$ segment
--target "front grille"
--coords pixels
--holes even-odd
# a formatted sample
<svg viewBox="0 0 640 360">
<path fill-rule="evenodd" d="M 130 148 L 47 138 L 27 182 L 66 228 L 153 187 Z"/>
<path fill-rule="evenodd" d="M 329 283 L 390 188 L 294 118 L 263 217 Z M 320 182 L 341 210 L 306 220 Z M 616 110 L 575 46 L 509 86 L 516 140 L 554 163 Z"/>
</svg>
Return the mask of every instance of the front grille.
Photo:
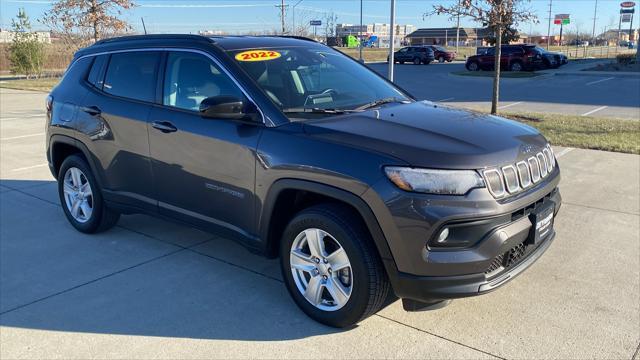
<svg viewBox="0 0 640 360">
<path fill-rule="evenodd" d="M 488 268 L 484 272 L 487 277 L 491 277 L 508 269 L 519 263 L 525 256 L 527 252 L 528 248 L 526 241 L 519 244 L 507 251 L 495 257 L 492 261 Z"/>
<path fill-rule="evenodd" d="M 516 194 L 539 182 L 548 176 L 556 166 L 556 161 L 551 148 L 548 144 L 543 150 L 530 157 L 525 161 L 520 161 L 514 165 L 510 164 L 499 168 L 490 168 L 483 171 L 483 176 L 488 189 L 495 198 L 499 199 Z"/>
</svg>

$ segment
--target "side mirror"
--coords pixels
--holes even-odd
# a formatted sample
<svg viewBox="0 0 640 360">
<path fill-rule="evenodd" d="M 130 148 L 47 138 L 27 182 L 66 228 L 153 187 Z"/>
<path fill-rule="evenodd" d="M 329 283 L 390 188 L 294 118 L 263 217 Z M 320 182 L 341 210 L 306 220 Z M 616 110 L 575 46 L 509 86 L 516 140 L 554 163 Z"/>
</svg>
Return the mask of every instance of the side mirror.
<svg viewBox="0 0 640 360">
<path fill-rule="evenodd" d="M 210 118 L 244 120 L 255 120 L 257 117 L 257 110 L 254 104 L 243 99 L 233 96 L 222 95 L 205 98 L 200 104 L 199 111 L 202 116 Z"/>
</svg>

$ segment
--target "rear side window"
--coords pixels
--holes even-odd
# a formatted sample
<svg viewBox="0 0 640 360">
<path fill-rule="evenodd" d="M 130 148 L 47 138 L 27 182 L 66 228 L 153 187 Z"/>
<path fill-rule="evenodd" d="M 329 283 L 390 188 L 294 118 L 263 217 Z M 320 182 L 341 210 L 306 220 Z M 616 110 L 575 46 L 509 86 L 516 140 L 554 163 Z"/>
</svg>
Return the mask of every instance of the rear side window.
<svg viewBox="0 0 640 360">
<path fill-rule="evenodd" d="M 144 52 L 129 52 L 112 54 L 108 66 L 104 82 L 103 91 L 110 94 L 122 97 L 150 102 L 154 102 L 157 79 L 157 70 L 160 57 L 160 52 L 142 51 Z"/>
<path fill-rule="evenodd" d="M 99 55 L 101 56 L 96 56 L 92 64 L 91 69 L 87 78 L 87 81 L 98 89 L 102 89 L 103 83 L 104 75 L 103 69 L 109 56 L 105 55 Z"/>
</svg>

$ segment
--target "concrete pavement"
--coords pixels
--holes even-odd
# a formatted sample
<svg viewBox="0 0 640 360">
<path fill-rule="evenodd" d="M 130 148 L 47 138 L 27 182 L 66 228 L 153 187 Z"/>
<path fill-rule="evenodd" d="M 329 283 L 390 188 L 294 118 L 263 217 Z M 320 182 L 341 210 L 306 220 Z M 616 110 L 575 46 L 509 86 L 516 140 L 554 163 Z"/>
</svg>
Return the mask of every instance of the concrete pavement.
<svg viewBox="0 0 640 360">
<path fill-rule="evenodd" d="M 458 300 L 442 310 L 420 313 L 405 313 L 397 301 L 351 330 L 335 330 L 318 324 L 307 318 L 291 301 L 281 281 L 277 261 L 257 257 L 227 239 L 143 215 L 123 216 L 116 229 L 93 236 L 78 233 L 65 221 L 44 156 L 43 94 L 0 89 L 0 358 L 382 358 L 603 358 L 632 359 L 640 344 L 640 156 L 557 147 L 563 179 L 560 186 L 565 201 L 555 224 L 558 236 L 546 254 L 524 274 L 497 291 L 484 296 Z"/>
</svg>

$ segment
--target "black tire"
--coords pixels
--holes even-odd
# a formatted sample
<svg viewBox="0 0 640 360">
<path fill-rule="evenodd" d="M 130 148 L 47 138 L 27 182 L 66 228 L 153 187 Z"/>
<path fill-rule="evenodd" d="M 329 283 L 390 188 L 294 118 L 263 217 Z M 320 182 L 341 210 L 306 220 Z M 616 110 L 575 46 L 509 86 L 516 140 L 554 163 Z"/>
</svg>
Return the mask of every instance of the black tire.
<svg viewBox="0 0 640 360">
<path fill-rule="evenodd" d="M 475 61 L 473 61 L 466 64 L 467 71 L 479 71 L 480 69 L 479 63 Z"/>
<path fill-rule="evenodd" d="M 85 233 L 97 233 L 105 231 L 115 226 L 119 219 L 120 214 L 106 207 L 103 199 L 101 190 L 88 164 L 81 156 L 75 155 L 71 155 L 64 160 L 60 168 L 58 175 L 58 190 L 62 208 L 68 221 L 79 231 Z M 92 194 L 92 213 L 88 220 L 84 222 L 80 222 L 73 217 L 66 203 L 64 192 L 64 178 L 67 170 L 73 167 L 79 169 L 83 174 L 91 188 Z"/>
<path fill-rule="evenodd" d="M 524 69 L 523 64 L 519 61 L 515 61 L 511 63 L 509 67 L 509 71 L 518 72 L 524 71 Z"/>
<path fill-rule="evenodd" d="M 420 65 L 422 62 L 423 61 L 419 58 L 417 57 L 413 59 L 413 64 L 416 65 Z"/>
<path fill-rule="evenodd" d="M 310 317 L 319 322 L 329 326 L 341 328 L 353 325 L 376 313 L 384 305 L 390 291 L 390 285 L 382 264 L 367 228 L 357 213 L 346 206 L 335 204 L 321 204 L 306 209 L 297 214 L 290 222 L 286 228 L 282 238 L 280 256 L 281 268 L 286 287 L 297 305 Z M 353 283 L 350 297 L 343 307 L 333 311 L 322 310 L 313 305 L 302 295 L 295 282 L 290 265 L 290 251 L 296 237 L 305 229 L 315 228 L 325 231 L 337 240 L 347 254 L 352 270 Z"/>
</svg>

